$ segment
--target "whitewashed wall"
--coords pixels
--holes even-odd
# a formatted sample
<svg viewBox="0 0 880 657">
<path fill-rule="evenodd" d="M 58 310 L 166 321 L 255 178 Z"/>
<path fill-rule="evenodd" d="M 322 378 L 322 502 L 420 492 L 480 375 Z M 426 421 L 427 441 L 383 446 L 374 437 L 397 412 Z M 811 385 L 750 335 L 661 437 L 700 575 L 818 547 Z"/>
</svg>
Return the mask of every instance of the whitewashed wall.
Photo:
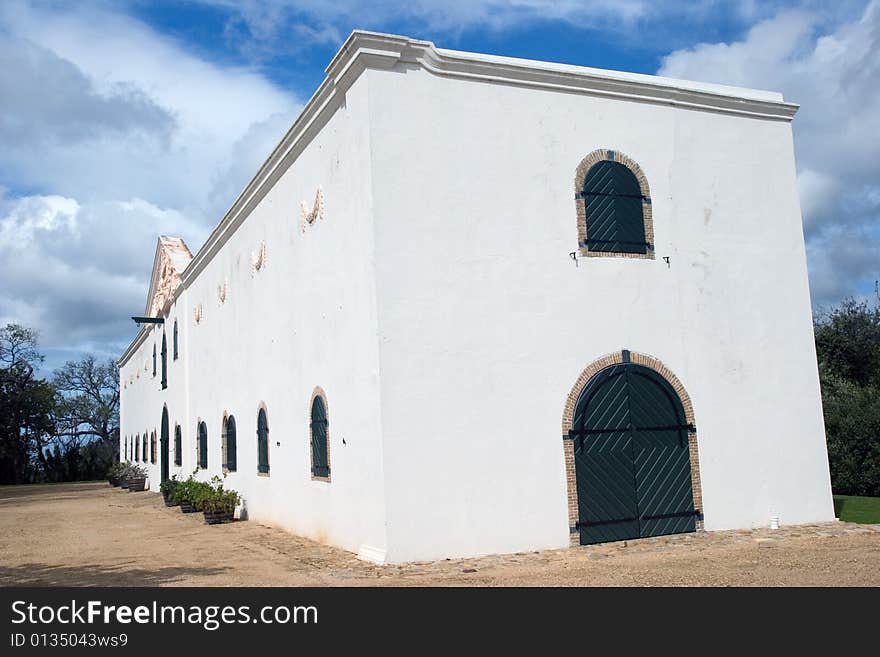
<svg viewBox="0 0 880 657">
<path fill-rule="evenodd" d="M 204 480 L 222 472 L 221 432 L 224 412 L 236 417 L 238 469 L 227 477 L 227 485 L 242 492 L 250 519 L 280 526 L 313 539 L 356 551 L 365 546 L 384 552 L 385 541 L 379 408 L 379 378 L 374 281 L 366 77 L 347 90 L 345 102 L 178 299 L 167 320 L 170 359 L 173 317 L 179 315 L 180 361 L 169 361 L 168 390 L 160 391 L 159 379 L 142 370 L 138 383 L 122 391 L 122 435 L 159 429 L 163 402 L 170 408 L 172 458 L 174 424 L 180 423 L 183 430 L 183 467 L 170 469 L 185 477 L 197 466 L 197 424 L 202 419 L 208 424 L 209 468 L 197 475 Z M 315 385 L 324 388 L 329 402 L 331 483 L 311 480 L 309 443 L 310 399 Z M 270 476 L 257 476 L 256 421 L 260 403 L 268 408 Z M 324 218 L 302 230 L 300 204 L 305 199 L 311 209 L 318 185 L 324 189 Z M 124 382 L 132 367 L 151 357 L 153 340 L 148 338 L 120 372 Z M 253 274 L 250 254 L 258 252 L 262 240 L 266 245 L 266 268 Z M 151 488 L 158 491 L 160 463 L 150 467 Z M 220 305 L 217 286 L 228 284 L 227 300 Z M 204 317 L 197 326 L 192 314 L 201 303 Z"/>
<path fill-rule="evenodd" d="M 692 397 L 698 430 L 706 529 L 763 526 L 776 514 L 784 524 L 833 519 L 790 123 L 437 76 L 418 68 L 399 65 L 392 72 L 370 71 L 377 270 L 389 559 L 394 561 L 567 546 L 569 540 L 560 422 L 566 398 L 583 367 L 605 354 L 625 348 L 659 357 L 680 379 Z M 581 258 L 577 267 L 568 254 L 578 249 L 573 178 L 580 159 L 597 148 L 615 149 L 637 160 L 651 186 L 657 259 Z"/>
</svg>

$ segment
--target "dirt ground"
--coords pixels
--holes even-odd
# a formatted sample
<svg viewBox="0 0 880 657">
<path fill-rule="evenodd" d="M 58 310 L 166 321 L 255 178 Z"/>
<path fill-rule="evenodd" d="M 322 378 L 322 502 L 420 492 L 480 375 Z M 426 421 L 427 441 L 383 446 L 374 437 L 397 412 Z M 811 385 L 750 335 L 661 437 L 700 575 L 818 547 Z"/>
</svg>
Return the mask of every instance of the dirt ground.
<svg viewBox="0 0 880 657">
<path fill-rule="evenodd" d="M 769 529 L 690 534 L 560 550 L 380 567 L 358 561 L 352 554 L 249 521 L 222 526 L 204 526 L 200 514 L 183 514 L 176 508 L 166 508 L 158 494 L 130 493 L 95 482 L 57 485 L 0 487 L 0 585 L 91 586 L 263 585 L 268 586 L 413 586 L 520 586 L 787 585 L 880 586 L 880 526 L 837 523 Z"/>
</svg>

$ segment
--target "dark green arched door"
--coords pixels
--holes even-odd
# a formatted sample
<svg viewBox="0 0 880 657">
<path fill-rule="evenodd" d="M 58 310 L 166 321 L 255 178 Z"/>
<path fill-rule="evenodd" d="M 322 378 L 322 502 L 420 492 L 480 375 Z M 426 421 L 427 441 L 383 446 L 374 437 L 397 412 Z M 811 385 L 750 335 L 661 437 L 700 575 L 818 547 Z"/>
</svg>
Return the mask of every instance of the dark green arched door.
<svg viewBox="0 0 880 657">
<path fill-rule="evenodd" d="M 160 458 L 161 464 L 161 481 L 163 482 L 169 479 L 169 421 L 167 407 L 164 407 L 161 422 Z"/>
<path fill-rule="evenodd" d="M 595 375 L 582 392 L 577 403 L 570 437 L 574 442 L 579 518 L 577 525 L 581 544 L 586 544 L 695 531 L 696 513 L 693 502 L 688 434 L 693 427 L 688 426 L 681 400 L 668 382 L 652 370 L 636 364 L 624 363 L 606 368 Z"/>
</svg>

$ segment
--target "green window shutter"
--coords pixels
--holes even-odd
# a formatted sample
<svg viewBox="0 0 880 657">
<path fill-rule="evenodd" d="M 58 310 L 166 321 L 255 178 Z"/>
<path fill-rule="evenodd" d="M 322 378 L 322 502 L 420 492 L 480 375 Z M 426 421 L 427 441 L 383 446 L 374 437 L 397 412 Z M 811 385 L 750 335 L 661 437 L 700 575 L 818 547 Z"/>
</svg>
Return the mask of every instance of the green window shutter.
<svg viewBox="0 0 880 657">
<path fill-rule="evenodd" d="M 311 412 L 311 421 L 312 475 L 323 477 L 329 476 L 330 472 L 328 464 L 327 454 L 328 424 L 325 405 L 321 397 L 316 397 L 313 401 Z"/>
<path fill-rule="evenodd" d="M 268 454 L 268 434 L 269 430 L 265 410 L 261 408 L 258 414 L 257 430 L 258 444 L 258 473 L 268 473 L 270 468 Z"/>
<path fill-rule="evenodd" d="M 178 359 L 178 326 L 176 318 L 173 327 L 173 359 L 176 360 Z"/>
<path fill-rule="evenodd" d="M 165 334 L 163 333 L 162 339 L 161 358 L 161 385 L 162 389 L 167 388 L 167 343 Z"/>
<path fill-rule="evenodd" d="M 152 376 L 155 377 L 157 373 L 157 357 L 156 346 L 154 343 L 153 347 L 152 358 Z"/>
<path fill-rule="evenodd" d="M 201 422 L 199 426 L 199 467 L 206 470 L 208 466 L 208 443 L 207 428 L 205 422 Z"/>
<path fill-rule="evenodd" d="M 233 416 L 229 416 L 226 427 L 226 467 L 228 471 L 233 472 L 237 470 L 237 455 L 236 432 L 236 424 Z"/>
<path fill-rule="evenodd" d="M 181 429 L 178 424 L 175 428 L 174 457 L 174 461 L 176 466 L 182 465 L 182 440 Z"/>
<path fill-rule="evenodd" d="M 583 190 L 583 197 L 586 209 L 587 231 L 586 247 L 591 251 L 621 253 L 646 253 L 650 245 L 646 241 L 643 208 L 644 199 L 637 178 L 629 168 L 618 162 L 602 161 L 592 167 L 586 177 Z"/>
</svg>

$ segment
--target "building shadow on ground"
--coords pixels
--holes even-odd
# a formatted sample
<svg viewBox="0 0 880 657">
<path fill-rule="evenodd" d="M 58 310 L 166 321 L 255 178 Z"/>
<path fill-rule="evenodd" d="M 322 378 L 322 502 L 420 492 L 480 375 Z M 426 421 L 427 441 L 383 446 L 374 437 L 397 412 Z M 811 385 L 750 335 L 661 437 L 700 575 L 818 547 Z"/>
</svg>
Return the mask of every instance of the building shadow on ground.
<svg viewBox="0 0 880 657">
<path fill-rule="evenodd" d="M 35 563 L 16 566 L 0 566 L 0 586 L 75 586 L 102 586 L 117 587 L 158 586 L 178 583 L 191 582 L 192 578 L 211 577 L 227 572 L 228 568 L 202 567 L 180 567 L 174 566 L 145 569 L 124 564 L 116 565 L 102 565 L 94 564 L 78 566 L 55 565 Z"/>
</svg>

